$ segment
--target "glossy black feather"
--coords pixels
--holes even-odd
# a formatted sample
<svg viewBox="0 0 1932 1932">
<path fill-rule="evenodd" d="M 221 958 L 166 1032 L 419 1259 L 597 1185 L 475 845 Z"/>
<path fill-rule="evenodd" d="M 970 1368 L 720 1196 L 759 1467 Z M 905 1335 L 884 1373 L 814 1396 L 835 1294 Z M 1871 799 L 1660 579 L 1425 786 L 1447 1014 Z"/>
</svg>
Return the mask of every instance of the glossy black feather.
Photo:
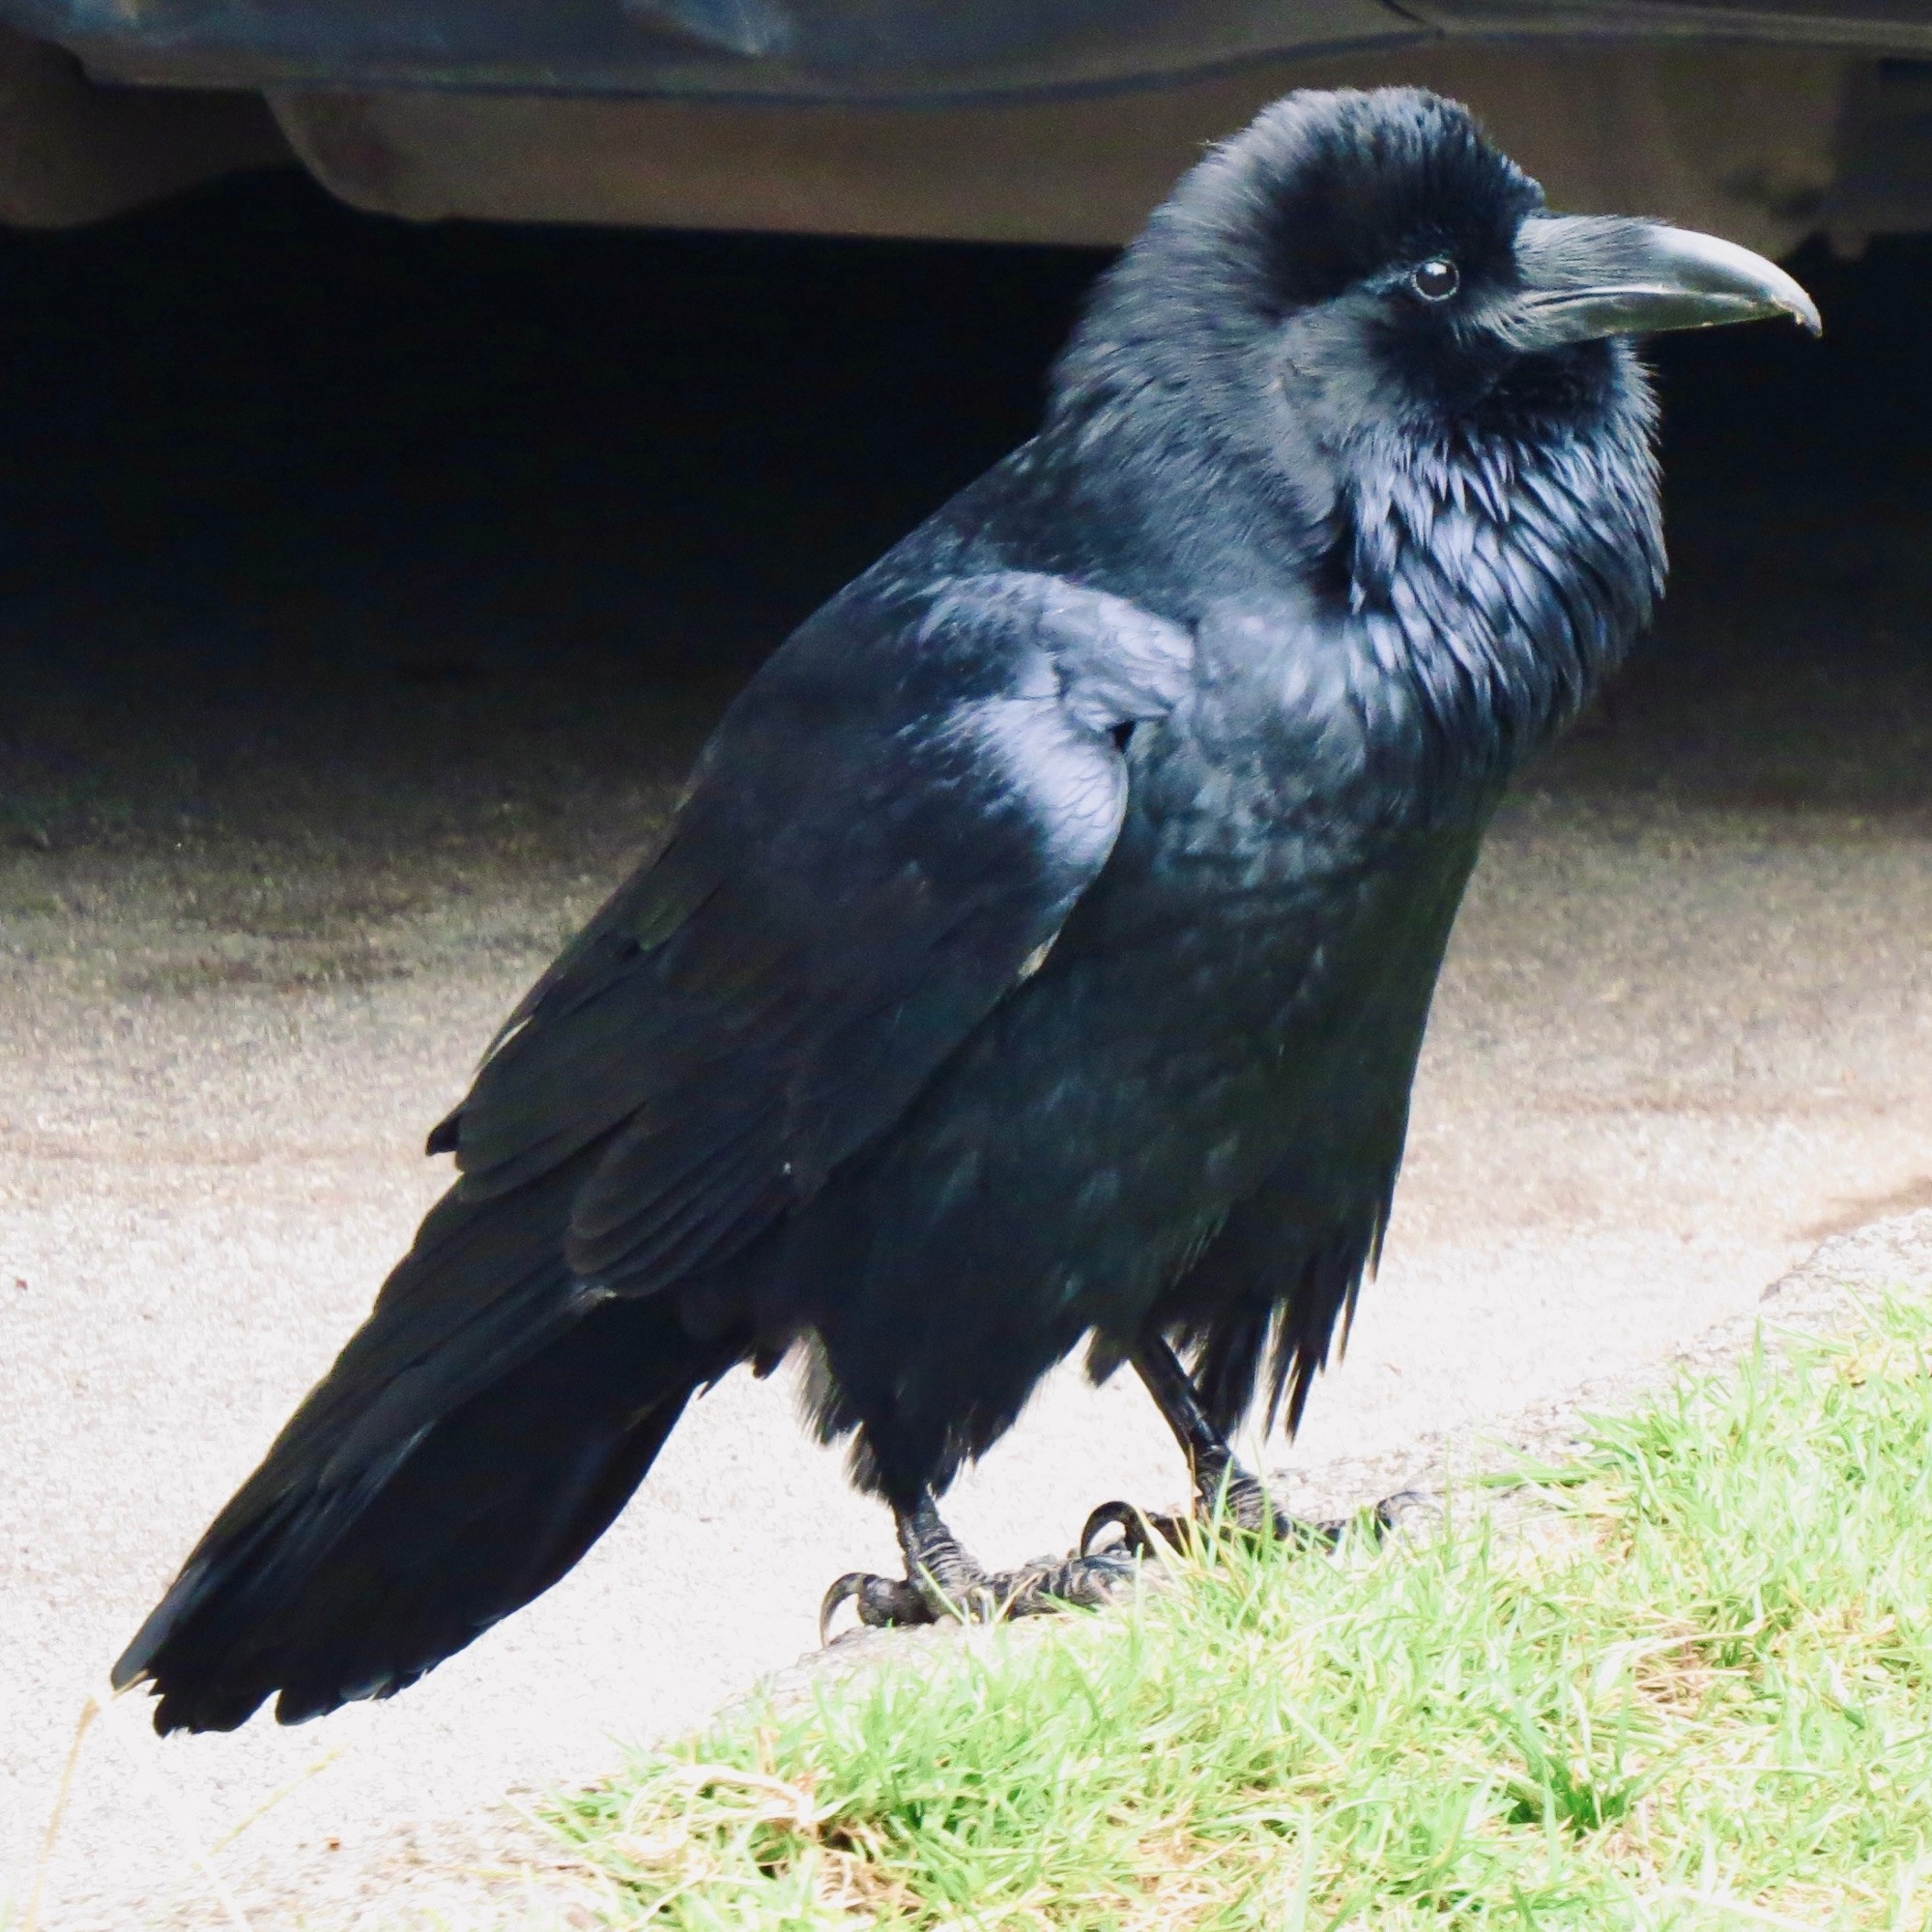
<svg viewBox="0 0 1932 1932">
<path fill-rule="evenodd" d="M 1450 103 L 1405 91 L 1291 97 L 1196 169 L 1101 285 L 1060 367 L 1044 429 L 814 616 L 745 689 L 704 754 L 663 853 L 619 891 L 516 1010 L 461 1106 L 430 1138 L 461 1169 L 369 1320 L 214 1528 L 116 1672 L 157 1680 L 163 1723 L 234 1723 L 277 1688 L 285 1717 L 397 1687 L 561 1573 L 622 1503 L 693 1391 L 735 1362 L 810 1348 L 822 1431 L 851 1435 L 856 1476 L 904 1507 L 999 1436 L 1051 1365 L 1084 1341 L 1099 1373 L 1156 1333 L 1188 1351 L 1212 1421 L 1229 1427 L 1258 1388 L 1296 1421 L 1387 1225 L 1427 1006 L 1463 886 L 1509 772 L 1586 700 L 1644 623 L 1662 570 L 1649 390 L 1633 352 L 1614 340 L 1528 355 L 1399 293 L 1405 264 L 1451 251 L 1472 304 L 1505 290 L 1537 189 Z"/>
<path fill-rule="evenodd" d="M 720 1260 L 817 1192 L 830 1172 L 884 1127 L 1053 937 L 1111 850 L 1127 788 L 1113 727 L 1165 714 L 1186 683 L 1194 655 L 1188 634 L 1111 596 L 1035 573 L 995 569 L 937 578 L 878 573 L 825 607 L 735 703 L 705 755 L 666 853 L 621 892 L 525 1003 L 447 1132 L 471 1199 L 515 1188 L 591 1139 L 619 1130 L 573 1206 L 568 1255 L 582 1276 L 641 1293 Z"/>
</svg>

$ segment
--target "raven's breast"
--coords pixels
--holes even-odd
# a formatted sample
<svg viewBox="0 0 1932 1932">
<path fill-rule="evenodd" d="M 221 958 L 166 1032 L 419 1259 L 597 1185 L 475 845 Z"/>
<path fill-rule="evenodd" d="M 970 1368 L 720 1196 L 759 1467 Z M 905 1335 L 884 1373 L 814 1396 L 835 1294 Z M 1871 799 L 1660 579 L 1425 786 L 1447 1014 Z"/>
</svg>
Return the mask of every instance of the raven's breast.
<svg viewBox="0 0 1932 1932">
<path fill-rule="evenodd" d="M 921 1292 L 1011 1300 L 1015 1317 L 1115 1326 L 1127 1310 L 1147 1305 L 1232 1205 L 1301 1150 L 1320 1170 L 1386 1173 L 1397 1157 L 1427 1008 L 1486 809 L 1404 811 L 1365 784 L 1365 754 L 1332 735 L 1327 750 L 1267 722 L 1235 733 L 1213 708 L 1180 717 L 1134 755 L 1133 800 L 1115 853 L 1042 965 L 959 1051 L 876 1153 L 841 1188 L 836 1213 L 866 1274 L 917 1280 Z"/>
<path fill-rule="evenodd" d="M 816 1327 L 841 1395 L 822 1411 L 828 1428 L 862 1421 L 881 1483 L 903 1468 L 941 1482 L 1010 1425 L 1039 1375 L 1091 1329 L 1128 1340 L 1236 1208 L 1265 1187 L 1286 1186 L 1326 1213 L 1373 1226 L 1399 1155 L 1409 1089 L 1430 994 L 1480 831 L 1480 813 L 1411 812 L 1362 780 L 1322 767 L 1320 747 L 1290 764 L 1283 735 L 1216 737 L 1208 718 L 1175 717 L 1134 752 L 1130 810 L 1112 857 L 1041 965 L 961 1047 L 879 1143 L 841 1171 L 762 1256 L 761 1322 L 777 1336 Z"/>
</svg>

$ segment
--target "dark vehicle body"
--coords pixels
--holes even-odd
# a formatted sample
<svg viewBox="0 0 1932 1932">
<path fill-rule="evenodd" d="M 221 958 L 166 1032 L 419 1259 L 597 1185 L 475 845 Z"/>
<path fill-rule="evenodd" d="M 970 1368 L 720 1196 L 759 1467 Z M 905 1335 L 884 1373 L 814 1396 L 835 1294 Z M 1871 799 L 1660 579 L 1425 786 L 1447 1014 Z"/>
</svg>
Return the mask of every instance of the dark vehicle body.
<svg viewBox="0 0 1932 1932">
<path fill-rule="evenodd" d="M 0 219 L 40 227 L 87 220 L 213 174 L 292 159 L 357 206 L 400 215 L 1100 244 L 1123 241 L 1199 148 L 1293 86 L 1417 81 L 1467 100 L 1564 207 L 1659 213 L 1763 248 L 1786 249 L 1816 231 L 1854 250 L 1871 234 L 1932 227 L 1932 7 L 1923 0 L 0 0 Z"/>
</svg>

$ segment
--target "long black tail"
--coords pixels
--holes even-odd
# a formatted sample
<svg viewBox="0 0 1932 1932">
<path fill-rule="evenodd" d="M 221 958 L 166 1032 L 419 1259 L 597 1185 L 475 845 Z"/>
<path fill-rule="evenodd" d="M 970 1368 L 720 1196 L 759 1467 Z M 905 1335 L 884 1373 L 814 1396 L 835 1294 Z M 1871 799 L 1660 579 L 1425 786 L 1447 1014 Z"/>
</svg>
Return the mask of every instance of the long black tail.
<svg viewBox="0 0 1932 1932">
<path fill-rule="evenodd" d="M 573 1281 L 561 1257 L 563 1214 L 582 1174 L 576 1162 L 509 1197 L 473 1205 L 449 1197 L 429 1218 L 365 1323 L 207 1534 L 112 1672 L 117 1688 L 148 1677 L 159 1694 L 157 1729 L 229 1730 L 274 1693 L 278 1719 L 296 1723 L 356 1698 L 391 1695 L 557 1581 L 615 1518 L 671 1432 L 694 1391 L 731 1366 L 735 1346 L 693 1341 L 678 1319 L 674 1297 L 637 1301 L 597 1297 Z"/>
</svg>

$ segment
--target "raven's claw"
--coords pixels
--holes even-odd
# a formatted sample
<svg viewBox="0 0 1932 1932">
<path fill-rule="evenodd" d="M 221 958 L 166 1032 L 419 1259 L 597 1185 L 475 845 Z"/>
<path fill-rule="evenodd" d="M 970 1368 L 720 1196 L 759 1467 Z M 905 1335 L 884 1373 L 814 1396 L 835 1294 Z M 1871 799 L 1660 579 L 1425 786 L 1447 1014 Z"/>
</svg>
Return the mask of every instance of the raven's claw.
<svg viewBox="0 0 1932 1932">
<path fill-rule="evenodd" d="M 980 1623 L 1053 1612 L 1068 1607 L 1099 1607 L 1115 1600 L 1134 1579 L 1137 1567 L 1126 1551 L 1110 1550 L 1040 1559 L 1008 1572 L 951 1576 L 949 1589 L 926 1571 L 915 1580 L 854 1572 L 842 1576 L 828 1590 L 820 1611 L 820 1641 L 828 1642 L 832 1618 L 848 1600 L 855 1604 L 861 1626 L 869 1628 L 914 1626 L 947 1620 Z"/>
<path fill-rule="evenodd" d="M 935 1617 L 924 1597 L 909 1581 L 862 1572 L 849 1572 L 837 1579 L 826 1593 L 819 1614 L 819 1631 L 821 1646 L 828 1642 L 831 1620 L 847 1600 L 855 1600 L 861 1625 L 872 1629 L 931 1622 Z"/>
<path fill-rule="evenodd" d="M 1307 1546 L 1333 1548 L 1351 1525 L 1352 1518 L 1309 1522 L 1293 1517 L 1276 1505 L 1263 1484 L 1238 1471 L 1214 1492 L 1199 1495 L 1193 1515 L 1152 1514 L 1126 1501 L 1112 1501 L 1097 1507 L 1086 1520 L 1075 1554 L 1081 1557 L 1098 1553 L 1140 1555 L 1189 1547 L 1204 1533 L 1232 1531 L 1252 1537 L 1267 1537 Z M 1394 1527 L 1414 1506 L 1427 1500 L 1414 1491 L 1402 1491 L 1382 1500 L 1369 1514 L 1378 1536 Z M 1119 1539 L 1095 1551 L 1095 1539 L 1110 1527 L 1120 1530 Z"/>
<path fill-rule="evenodd" d="M 854 1572 L 840 1577 L 825 1595 L 820 1613 L 821 1643 L 825 1643 L 833 1615 L 849 1600 L 855 1603 L 861 1625 L 869 1628 L 934 1623 L 939 1621 L 989 1622 L 1053 1611 L 1070 1606 L 1096 1607 L 1112 1600 L 1133 1581 L 1138 1569 L 1129 1552 L 1111 1549 L 1039 1559 L 1005 1573 L 989 1573 L 967 1552 L 939 1516 L 935 1497 L 927 1490 L 913 1505 L 895 1509 L 896 1530 L 908 1570 L 903 1579 Z"/>
<path fill-rule="evenodd" d="M 1096 1538 L 1109 1527 L 1119 1528 L 1121 1536 L 1110 1548 L 1136 1555 L 1154 1554 L 1163 1544 L 1170 1548 L 1181 1547 L 1192 1526 L 1188 1519 L 1168 1515 L 1152 1515 L 1131 1503 L 1115 1499 L 1092 1510 L 1081 1531 L 1075 1553 L 1082 1557 L 1094 1552 Z"/>
</svg>

